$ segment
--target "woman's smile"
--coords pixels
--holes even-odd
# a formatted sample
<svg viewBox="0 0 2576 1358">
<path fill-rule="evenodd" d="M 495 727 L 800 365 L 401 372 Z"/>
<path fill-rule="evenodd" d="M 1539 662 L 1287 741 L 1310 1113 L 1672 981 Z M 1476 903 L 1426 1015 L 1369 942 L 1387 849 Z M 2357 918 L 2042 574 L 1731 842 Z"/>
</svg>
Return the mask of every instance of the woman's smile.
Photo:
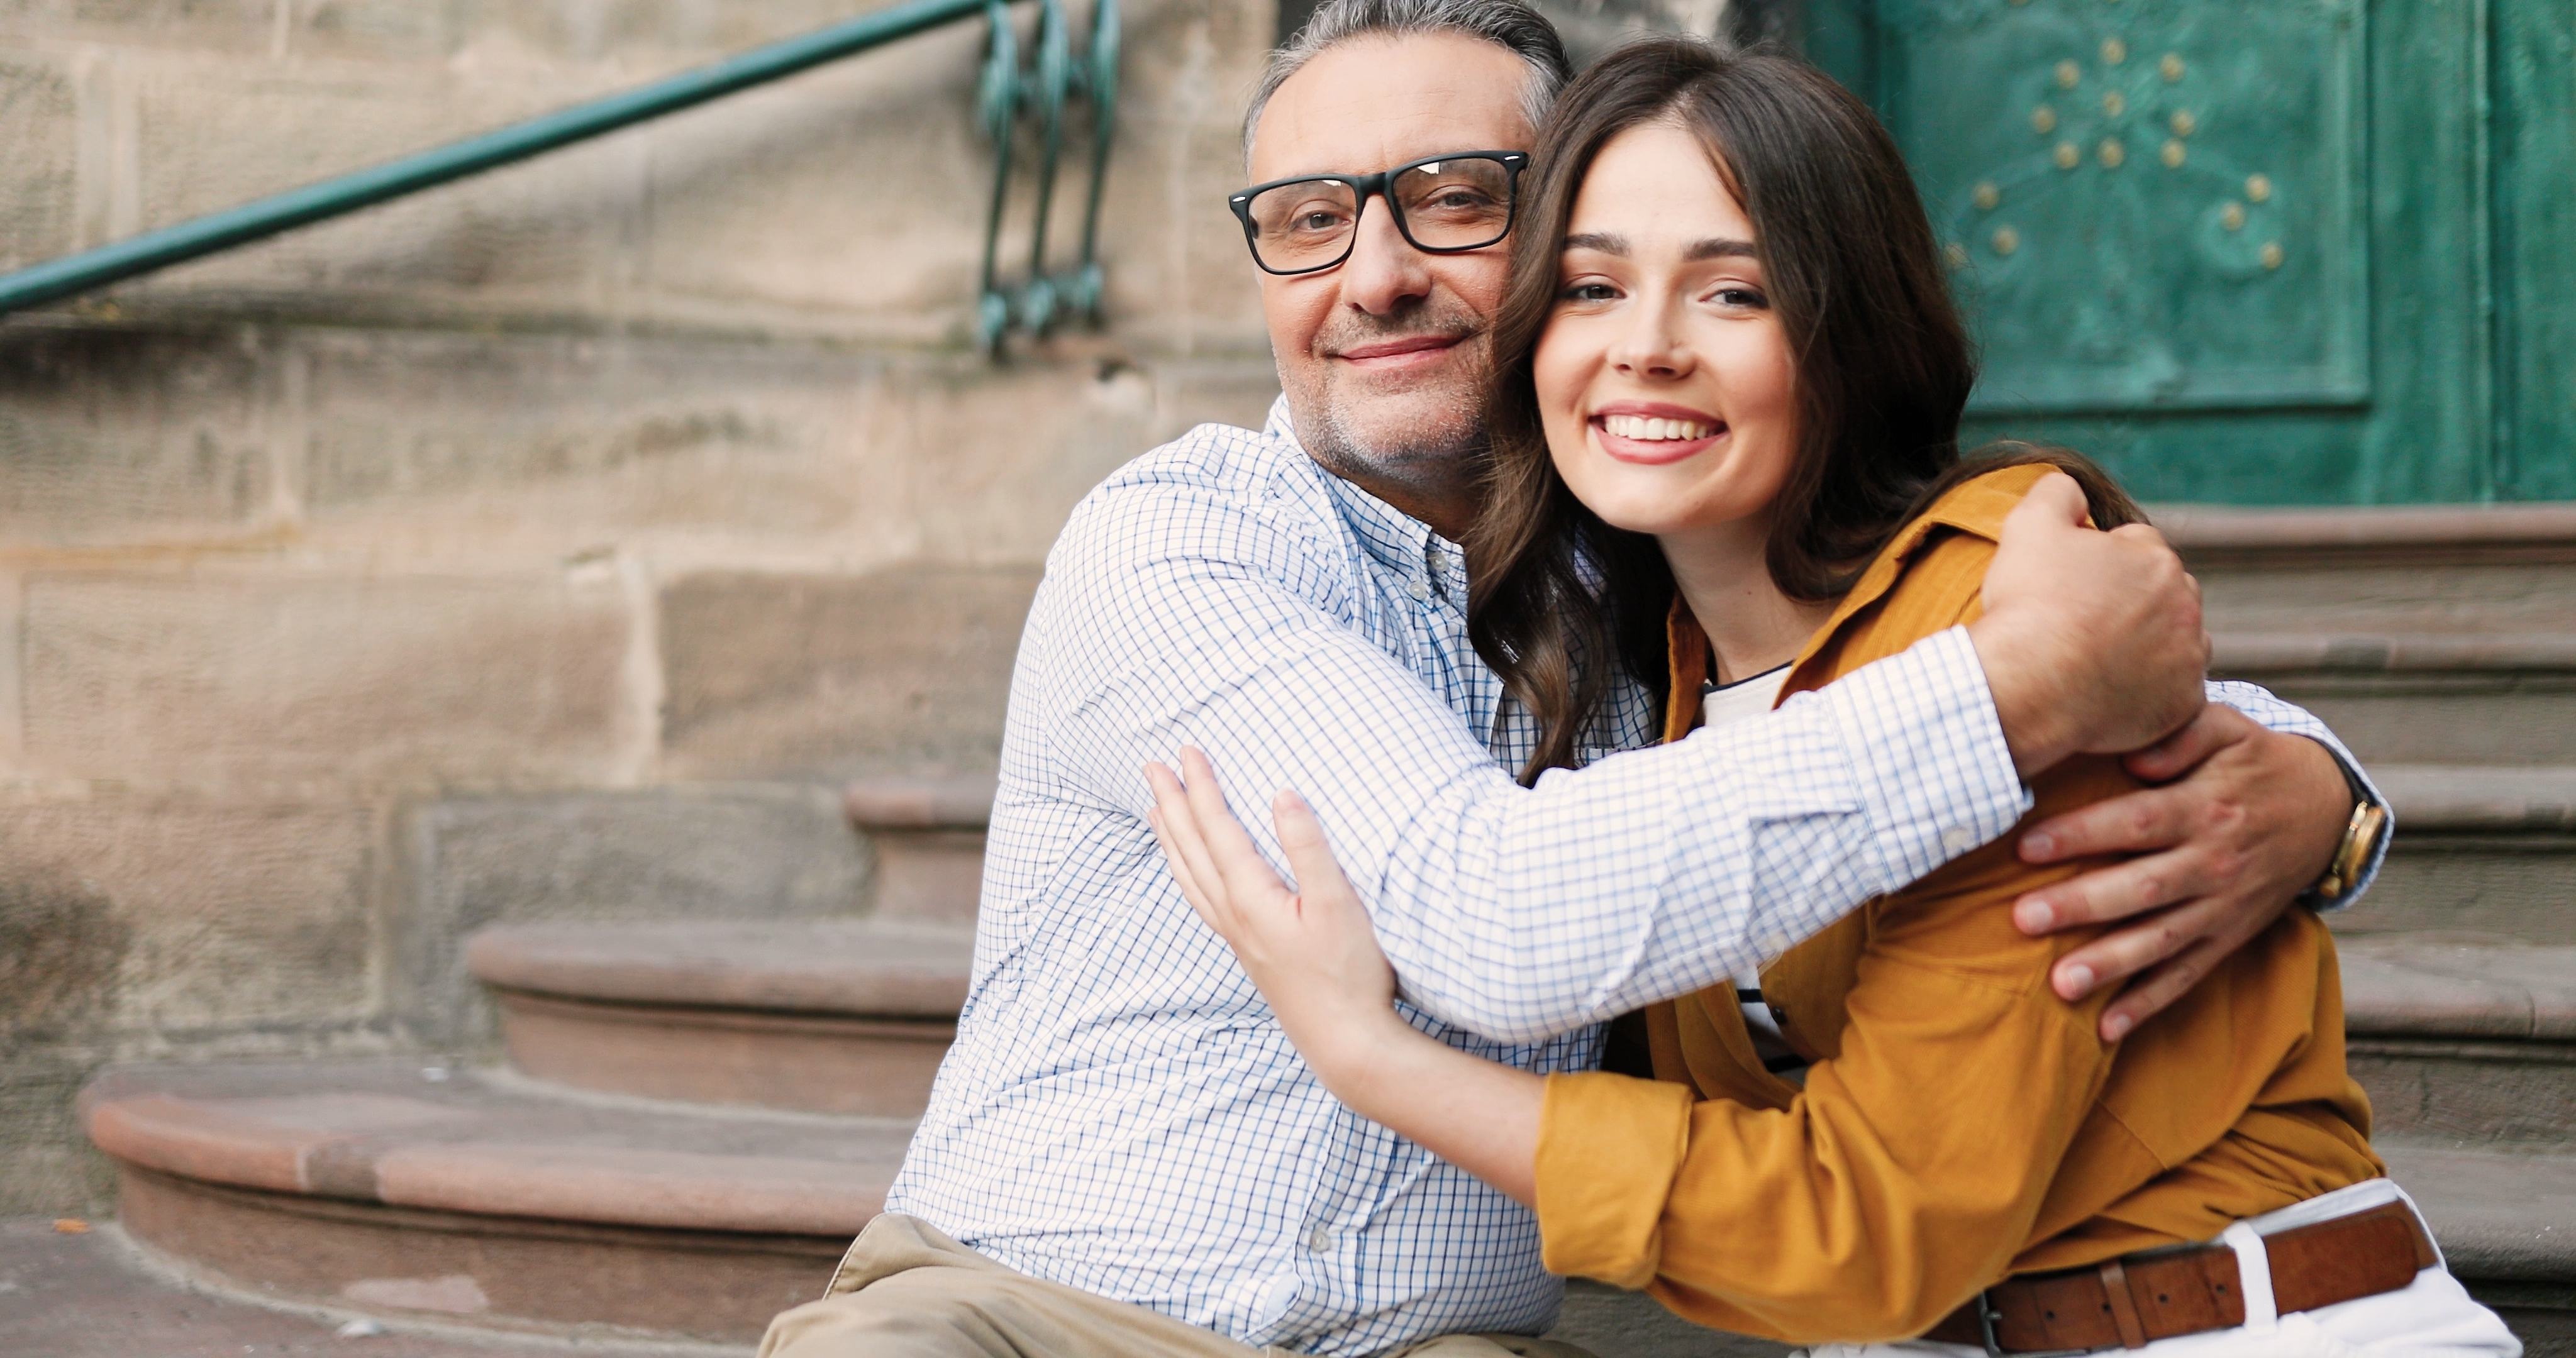
<svg viewBox="0 0 2576 1358">
<path fill-rule="evenodd" d="M 1726 423 L 1709 414 L 1686 407 L 1654 402 L 1616 401 L 1594 411 L 1589 420 L 1595 443 L 1606 456 L 1631 465 L 1666 465 L 1682 461 L 1714 447 L 1729 432 Z"/>
</svg>

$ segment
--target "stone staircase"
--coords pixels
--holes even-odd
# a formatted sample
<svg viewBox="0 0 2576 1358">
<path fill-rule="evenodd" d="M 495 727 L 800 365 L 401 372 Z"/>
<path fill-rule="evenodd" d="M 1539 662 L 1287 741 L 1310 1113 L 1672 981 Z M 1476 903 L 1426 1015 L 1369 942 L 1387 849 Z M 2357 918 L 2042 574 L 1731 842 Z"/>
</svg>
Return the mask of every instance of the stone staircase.
<svg viewBox="0 0 2576 1358">
<path fill-rule="evenodd" d="M 852 785 L 845 804 L 876 852 L 876 908 L 866 920 L 562 923 L 487 927 L 466 942 L 465 964 L 496 1005 L 507 1062 L 491 1067 L 411 1060 L 121 1068 L 94 1080 L 80 1101 L 86 1131 L 119 1170 L 119 1221 L 126 1235 L 199 1281 L 287 1304 L 577 1336 L 751 1342 L 777 1311 L 816 1296 L 851 1237 L 880 1209 L 966 994 L 976 882 L 991 780 L 902 779 Z"/>
<path fill-rule="evenodd" d="M 2257 681 L 2321 714 L 2354 748 L 2393 803 L 2400 827 L 2380 882 L 2363 905 L 2334 919 L 2342 946 L 2350 1060 L 2374 1101 L 2376 1142 L 2432 1220 L 2456 1273 L 2507 1315 L 2537 1353 L 2576 1353 L 2576 507 L 2535 506 L 2318 512 L 2195 510 L 2162 519 L 2203 581 L 2220 672 Z"/>
<path fill-rule="evenodd" d="M 185 1269 L 248 1293 L 402 1319 L 434 1316 L 506 1329 L 747 1342 L 778 1309 L 815 1294 L 849 1236 L 877 1211 L 962 999 L 989 781 L 890 779 L 850 787 L 845 807 L 875 849 L 875 911 L 858 921 L 559 923 L 491 927 L 469 940 L 465 961 L 497 1009 L 507 1064 L 484 1068 L 410 1061 L 259 1067 L 125 1068 L 96 1080 L 81 1103 L 91 1138 L 118 1163 L 124 1230 Z M 2373 1096 L 2385 1155 L 2430 1216 L 2455 1268 L 2542 1352 L 2576 1352 L 2576 843 L 2576 511 L 2412 511 L 2334 515 L 2197 511 L 2168 524 L 2204 578 L 2223 671 L 2255 678 L 2319 711 L 2348 736 L 2396 805 L 2402 830 L 2382 882 L 2366 905 L 2340 918 L 2352 1062 Z M 1617 1356 L 1778 1352 L 1679 1324 L 1639 1298 L 1578 1286 L 1559 1334 Z"/>
</svg>

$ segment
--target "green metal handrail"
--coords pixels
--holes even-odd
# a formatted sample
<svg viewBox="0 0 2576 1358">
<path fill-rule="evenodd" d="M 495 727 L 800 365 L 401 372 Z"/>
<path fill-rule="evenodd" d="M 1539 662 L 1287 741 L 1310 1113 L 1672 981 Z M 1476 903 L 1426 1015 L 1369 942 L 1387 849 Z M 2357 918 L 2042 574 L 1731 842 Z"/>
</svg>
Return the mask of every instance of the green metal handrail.
<svg viewBox="0 0 2576 1358">
<path fill-rule="evenodd" d="M 1093 254 L 1096 219 L 1112 124 L 1118 42 L 1117 0 L 1096 0 L 1093 40 L 1080 75 L 1073 75 L 1059 0 L 1042 0 L 1041 68 L 1034 80 L 1018 75 L 1013 38 L 1002 0 L 910 0 L 899 5 L 669 78 L 406 157 L 0 276 L 0 314 L 51 302 L 459 179 L 681 110 L 981 13 L 991 22 L 993 37 L 981 88 L 983 113 L 1001 148 L 984 264 L 979 339 L 992 350 L 1014 319 L 1041 333 L 1054 319 L 1057 292 L 1096 319 L 1100 276 Z M 1065 97 L 1078 87 L 1092 98 L 1097 131 L 1090 202 L 1080 261 L 1072 274 L 1052 279 L 1044 272 L 1045 220 Z M 994 261 L 1009 165 L 1010 130 L 1023 102 L 1043 116 L 1046 153 L 1030 285 L 996 318 L 993 303 L 1003 296 Z"/>
<path fill-rule="evenodd" d="M 992 37 L 978 95 L 984 128 L 997 142 L 995 178 L 982 260 L 978 339 L 988 351 L 998 354 L 1004 335 L 1015 324 L 1034 334 L 1045 335 L 1062 311 L 1077 312 L 1097 323 L 1104 279 L 1096 259 L 1097 225 L 1113 131 L 1121 34 L 1116 0 L 1096 0 L 1089 46 L 1082 60 L 1074 57 L 1062 0 L 1041 0 L 1034 68 L 1023 73 L 1003 0 L 984 0 Z M 1077 261 L 1072 270 L 1051 275 L 1046 268 L 1047 244 L 1066 105 L 1073 96 L 1087 97 L 1093 108 L 1094 134 L 1084 226 Z M 999 248 L 1012 164 L 1012 131 L 1024 109 L 1038 117 L 1041 154 L 1027 282 L 1013 293 L 999 283 Z"/>
</svg>

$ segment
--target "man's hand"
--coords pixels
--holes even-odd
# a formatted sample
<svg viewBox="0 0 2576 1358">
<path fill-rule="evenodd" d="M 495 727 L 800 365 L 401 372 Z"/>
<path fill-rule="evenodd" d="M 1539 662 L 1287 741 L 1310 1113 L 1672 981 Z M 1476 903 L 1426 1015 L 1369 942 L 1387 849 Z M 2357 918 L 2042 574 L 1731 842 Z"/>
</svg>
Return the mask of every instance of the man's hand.
<svg viewBox="0 0 2576 1358">
<path fill-rule="evenodd" d="M 2109 852 L 2140 855 L 2023 896 L 2013 907 L 2016 925 L 2030 935 L 2142 916 L 2141 922 L 2097 939 L 2059 959 L 2050 976 L 2058 995 L 2071 1001 L 2122 977 L 2139 977 L 2101 1016 L 2100 1034 L 2112 1042 L 2187 992 L 2221 960 L 2269 926 L 2326 871 L 2353 806 L 2350 790 L 2333 755 L 2314 740 L 2268 731 L 2231 707 L 2212 703 L 2183 730 L 2123 760 L 2133 775 L 2157 785 L 2047 820 L 2024 835 L 2018 848 L 2025 862 L 2044 863 Z"/>
<path fill-rule="evenodd" d="M 2104 533 L 2089 528 L 2083 494 L 2072 478 L 2054 473 L 2040 481 L 2007 518 L 1983 586 L 1984 615 L 1968 627 L 2018 769 L 2026 779 L 2075 753 L 2119 753 L 2140 748 L 2175 732 L 2202 707 L 2210 643 L 2202 621 L 2199 587 L 2159 532 L 2139 524 Z"/>
</svg>

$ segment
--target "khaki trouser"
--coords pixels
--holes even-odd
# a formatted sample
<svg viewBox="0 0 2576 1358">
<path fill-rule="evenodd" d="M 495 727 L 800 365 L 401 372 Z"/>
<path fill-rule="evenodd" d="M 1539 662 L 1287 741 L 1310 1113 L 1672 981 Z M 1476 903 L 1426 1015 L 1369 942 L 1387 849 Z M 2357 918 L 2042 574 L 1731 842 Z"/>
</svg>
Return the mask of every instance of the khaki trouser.
<svg viewBox="0 0 2576 1358">
<path fill-rule="evenodd" d="M 821 1300 L 788 1310 L 772 1320 L 758 1358 L 1289 1358 L 1286 1350 L 1253 1348 L 1163 1314 L 1015 1272 L 976 1253 L 916 1219 L 889 1213 L 874 1219 L 855 1241 Z M 1398 1351 L 1405 1358 L 1593 1358 L 1584 1350 L 1554 1341 L 1507 1335 L 1456 1335 L 1437 1338 Z"/>
</svg>

